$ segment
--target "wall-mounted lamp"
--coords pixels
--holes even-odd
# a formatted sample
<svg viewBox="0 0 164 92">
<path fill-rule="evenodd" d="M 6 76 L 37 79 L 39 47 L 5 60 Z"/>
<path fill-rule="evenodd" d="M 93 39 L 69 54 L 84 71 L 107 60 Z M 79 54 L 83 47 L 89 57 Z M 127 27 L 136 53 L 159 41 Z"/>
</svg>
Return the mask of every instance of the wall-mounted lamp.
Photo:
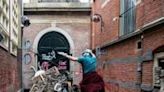
<svg viewBox="0 0 164 92">
<path fill-rule="evenodd" d="M 4 37 L 1 33 L 0 36 L 0 43 L 4 38 Z"/>
<path fill-rule="evenodd" d="M 27 27 L 31 24 L 29 18 L 26 16 L 22 16 L 21 18 L 21 22 L 23 26 Z"/>
<path fill-rule="evenodd" d="M 104 31 L 104 24 L 102 16 L 99 14 L 93 14 L 91 18 L 91 22 L 92 21 L 96 23 L 99 23 L 100 21 L 101 31 L 101 32 Z M 96 47 L 95 54 L 96 52 L 96 56 L 100 56 L 102 53 L 101 52 L 101 48 L 100 47 Z M 101 40 L 101 37 L 100 38 Z"/>
<path fill-rule="evenodd" d="M 91 20 L 96 23 L 100 22 L 101 24 L 101 31 L 105 30 L 104 29 L 104 23 L 101 15 L 99 14 L 95 14 L 93 15 Z"/>
</svg>

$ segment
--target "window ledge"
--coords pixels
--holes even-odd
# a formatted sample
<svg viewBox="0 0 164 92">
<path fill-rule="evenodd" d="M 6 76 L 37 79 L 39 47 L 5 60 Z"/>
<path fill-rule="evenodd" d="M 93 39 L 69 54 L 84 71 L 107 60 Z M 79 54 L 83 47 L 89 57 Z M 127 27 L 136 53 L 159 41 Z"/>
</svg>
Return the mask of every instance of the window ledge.
<svg viewBox="0 0 164 92">
<path fill-rule="evenodd" d="M 7 45 L 6 47 L 4 44 L 0 43 L 0 48 L 5 49 L 3 50 L 8 51 Z"/>
<path fill-rule="evenodd" d="M 10 52 L 12 56 L 17 57 L 17 54 L 13 52 Z"/>
<path fill-rule="evenodd" d="M 28 3 L 24 4 L 24 10 L 25 12 L 32 11 L 91 11 L 91 7 L 90 3 L 77 3 L 73 2 L 75 3 L 71 2 L 73 3 Z"/>
</svg>

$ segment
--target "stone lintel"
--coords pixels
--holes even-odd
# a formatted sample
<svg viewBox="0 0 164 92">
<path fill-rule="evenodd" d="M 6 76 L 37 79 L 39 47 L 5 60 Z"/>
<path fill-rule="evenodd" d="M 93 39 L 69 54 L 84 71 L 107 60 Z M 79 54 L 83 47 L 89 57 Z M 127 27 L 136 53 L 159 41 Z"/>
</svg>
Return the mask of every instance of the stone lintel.
<svg viewBox="0 0 164 92">
<path fill-rule="evenodd" d="M 91 11 L 91 5 L 88 3 L 79 3 L 75 2 L 69 3 L 64 2 L 62 3 L 25 3 L 24 6 L 24 11 Z"/>
</svg>

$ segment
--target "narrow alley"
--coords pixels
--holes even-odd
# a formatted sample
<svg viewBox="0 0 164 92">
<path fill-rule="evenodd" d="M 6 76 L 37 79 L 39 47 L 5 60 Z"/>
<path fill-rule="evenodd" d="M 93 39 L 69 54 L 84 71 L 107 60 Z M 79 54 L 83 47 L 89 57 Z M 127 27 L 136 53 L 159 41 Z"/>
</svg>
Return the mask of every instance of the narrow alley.
<svg viewBox="0 0 164 92">
<path fill-rule="evenodd" d="M 164 0 L 0 0 L 0 92 L 164 92 Z"/>
</svg>

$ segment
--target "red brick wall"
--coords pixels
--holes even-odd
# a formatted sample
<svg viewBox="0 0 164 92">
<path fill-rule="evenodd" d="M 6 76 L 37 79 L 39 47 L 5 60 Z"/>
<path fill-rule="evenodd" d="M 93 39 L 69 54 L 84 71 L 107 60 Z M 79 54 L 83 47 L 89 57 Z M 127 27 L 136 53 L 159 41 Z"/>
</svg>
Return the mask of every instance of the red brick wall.
<svg viewBox="0 0 164 92">
<path fill-rule="evenodd" d="M 148 30 L 142 34 L 120 42 L 102 49 L 103 53 L 98 58 L 99 63 L 97 71 L 98 69 L 99 74 L 103 76 L 106 86 L 106 91 L 109 92 L 140 92 L 140 86 L 143 84 L 150 85 L 151 87 L 153 80 L 153 59 L 149 61 L 145 62 L 143 62 L 141 66 L 142 68 L 142 74 L 137 70 L 140 68 L 139 62 L 141 61 L 138 56 L 144 56 L 149 50 L 152 51 L 161 46 L 164 46 L 164 30 L 163 23 L 161 26 L 157 26 Z M 95 47 L 106 43 L 107 42 L 111 42 L 120 38 L 119 35 L 119 9 L 120 7 L 119 0 L 109 0 L 109 1 L 103 8 L 100 2 L 100 0 L 95 0 L 94 4 L 93 2 L 92 14 L 98 13 L 102 16 L 104 23 L 104 30 L 105 31 L 101 32 L 100 27 L 100 23 L 96 23 L 92 22 L 92 48 L 95 49 Z M 138 29 L 151 22 L 164 16 L 164 11 L 163 9 L 164 5 L 163 0 L 141 0 L 141 3 L 138 4 L 136 10 L 136 29 Z M 141 40 L 143 45 L 141 46 L 143 46 L 142 50 L 138 50 L 137 47 L 137 43 L 140 39 Z M 143 36 L 143 39 L 141 39 L 141 36 Z M 141 78 L 140 79 L 140 74 L 141 74 Z"/>
<path fill-rule="evenodd" d="M 143 46 L 144 48 L 144 52 L 148 51 L 146 50 L 151 50 L 153 51 L 158 48 L 162 46 L 164 46 L 164 27 L 158 27 L 154 29 L 149 29 L 152 30 L 156 30 L 145 34 L 144 37 L 144 42 L 143 40 L 144 46 Z M 152 83 L 153 79 L 152 75 L 153 69 L 152 70 L 153 64 L 155 62 L 149 61 L 151 62 L 147 62 L 143 64 L 143 79 L 142 79 L 144 83 L 148 83 L 148 84 Z M 155 52 L 154 54 L 156 54 Z"/>
<path fill-rule="evenodd" d="M 137 56 L 146 54 L 148 50 L 150 50 L 152 51 L 159 47 L 164 45 L 164 40 L 163 38 L 164 34 L 163 30 L 164 27 L 161 28 L 151 29 L 155 31 L 153 31 L 145 34 L 144 33 L 143 50 L 142 54 L 140 50 L 137 50 L 136 42 L 141 38 L 137 37 L 127 40 L 123 42 L 118 43 L 109 47 L 105 49 L 105 53 L 100 56 L 99 59 L 98 73 L 99 71 L 100 75 L 102 75 L 107 86 L 106 87 L 109 92 L 138 92 L 139 89 L 136 88 L 134 89 L 133 90 L 128 86 L 132 84 L 131 83 L 137 84 L 140 80 L 138 80 L 138 76 L 139 76 L 137 71 L 138 65 L 139 60 L 138 62 Z M 151 61 L 143 62 L 142 67 L 142 84 L 152 85 L 153 81 L 153 60 Z M 119 87 L 119 91 L 114 91 L 115 89 L 116 88 L 110 85 L 116 85 L 116 83 Z M 126 85 L 126 81 L 127 82 L 127 86 L 123 87 L 119 85 Z M 120 82 L 124 82 L 125 84 L 120 83 Z M 115 82 L 110 82 L 110 81 L 114 81 Z M 137 86 L 138 85 L 134 86 L 137 87 Z M 104 62 L 104 66 L 103 64 Z M 111 86 L 108 86 L 109 85 Z"/>
<path fill-rule="evenodd" d="M 92 34 L 92 46 L 94 49 L 96 45 L 97 46 L 103 43 L 105 43 L 111 41 L 115 39 L 118 39 L 119 35 L 119 20 L 120 8 L 120 4 L 119 0 L 110 0 L 109 1 L 103 8 L 103 3 L 102 5 L 101 0 L 95 0 L 95 1 L 92 6 L 92 14 L 96 14 L 97 13 L 101 15 L 103 19 L 104 23 L 104 32 L 101 32 L 100 27 L 100 23 L 96 23 L 92 22 L 92 29 L 94 30 Z M 141 3 L 138 4 L 136 8 L 136 29 L 138 29 L 142 27 L 144 25 L 151 22 L 164 16 L 164 9 L 163 11 L 164 5 L 164 1 L 162 0 L 141 0 Z"/>
<path fill-rule="evenodd" d="M 94 46 L 100 45 L 101 42 L 105 42 L 109 40 L 112 40 L 118 38 L 118 35 L 119 31 L 118 33 L 119 27 L 118 27 L 119 22 L 117 21 L 113 21 L 113 17 L 114 18 L 119 16 L 119 0 L 110 0 L 110 2 L 105 5 L 107 6 L 102 7 L 101 2 L 101 0 L 95 0 L 95 3 L 93 3 L 92 14 L 101 14 L 104 24 L 104 31 L 103 29 L 101 33 L 100 22 L 96 23 L 92 22 L 93 28 L 92 28 L 94 31 L 94 35 L 91 36 L 94 36 L 92 40 L 94 39 L 94 41 L 95 41 L 93 46 L 96 47 Z"/>
<path fill-rule="evenodd" d="M 151 22 L 159 18 L 164 16 L 164 9 L 163 11 L 164 5 L 164 1 L 162 0 L 142 0 L 140 4 L 138 5 L 137 6 L 136 14 L 137 14 L 136 20 L 137 26 L 137 28 L 139 28 L 143 26 L 143 25 Z"/>
<path fill-rule="evenodd" d="M 90 13 L 84 12 L 69 12 L 71 11 L 66 12 L 62 12 L 58 11 L 60 12 L 46 12 L 46 14 L 39 13 L 41 12 L 36 12 L 36 14 L 31 13 L 29 12 L 25 12 L 30 19 L 31 20 L 31 24 L 29 27 L 25 28 L 24 29 L 24 40 L 30 40 L 31 44 L 31 51 L 29 51 L 31 55 L 32 57 L 33 55 L 32 62 L 28 65 L 24 65 L 24 69 L 27 71 L 30 71 L 29 65 L 34 65 L 36 64 L 36 60 L 33 53 L 30 52 L 34 51 L 33 44 L 34 46 L 34 41 L 39 33 L 40 32 L 48 28 L 52 27 L 56 27 L 61 29 L 67 33 L 69 34 L 73 41 L 74 46 L 72 55 L 73 54 L 75 56 L 80 56 L 84 49 L 90 48 L 90 42 L 91 36 L 90 38 L 91 33 L 90 22 Z M 80 71 L 81 68 L 79 64 L 77 63 L 75 63 L 73 72 L 74 74 L 74 83 L 77 84 L 79 83 L 82 78 L 81 75 L 82 75 L 82 71 Z M 25 79 L 24 80 L 25 88 L 28 89 L 31 87 L 31 82 L 32 84 L 30 77 Z M 31 74 L 26 73 L 25 76 L 31 76 Z M 75 74 L 77 72 L 80 74 Z M 25 49 L 24 52 L 25 53 L 26 53 Z M 54 23 L 51 22 L 54 21 Z M 38 21 L 40 22 L 37 22 Z M 26 35 L 27 34 L 29 35 Z"/>
<path fill-rule="evenodd" d="M 153 74 L 153 68 L 152 70 L 153 65 L 153 61 L 149 61 L 151 62 L 145 62 L 143 65 L 143 73 L 142 80 L 143 84 L 152 84 L 153 82 L 153 76 L 152 78 Z"/>
<path fill-rule="evenodd" d="M 133 60 L 133 56 L 134 58 L 136 54 L 138 54 L 136 50 L 136 46 L 135 42 L 137 42 L 138 38 L 134 38 L 136 39 L 133 39 L 120 43 L 116 45 L 114 45 L 106 49 L 104 50 L 106 50 L 105 54 L 101 55 L 101 59 L 99 59 L 100 62 L 104 61 L 105 65 L 104 64 L 104 69 L 102 66 L 98 72 L 101 70 L 104 73 L 100 74 L 103 76 L 105 83 L 106 81 L 106 86 L 107 92 L 138 92 L 137 89 L 132 87 L 132 89 L 130 89 L 129 85 L 135 85 L 136 82 L 137 84 L 137 61 L 135 59 Z M 130 60 L 129 61 L 123 60 L 129 58 Z M 123 87 L 121 86 L 125 85 L 127 86 Z M 130 59 L 131 57 L 132 59 Z M 111 81 L 113 82 L 110 82 Z M 125 84 L 124 83 L 125 81 Z"/>
<path fill-rule="evenodd" d="M 85 48 L 90 48 L 90 34 L 91 36 L 90 20 L 89 13 L 80 13 L 79 11 L 79 15 L 76 11 L 76 13 L 73 12 L 71 13 L 65 12 L 69 14 L 67 15 L 65 15 L 65 13 L 60 15 L 56 14 L 52 14 L 46 13 L 49 15 L 45 15 L 31 14 L 30 16 L 30 12 L 27 16 L 30 18 L 31 21 L 36 20 L 50 20 L 46 23 L 32 23 L 29 27 L 25 28 L 24 29 L 24 39 L 29 40 L 30 40 L 32 44 L 34 40 L 38 33 L 43 30 L 50 27 L 56 27 L 61 29 L 67 32 L 71 37 L 74 43 L 75 48 L 74 49 L 75 55 L 79 56 L 83 50 L 87 49 Z M 57 22 L 52 25 L 53 24 L 51 20 L 57 20 Z M 71 24 L 70 20 L 73 20 Z M 83 45 L 79 45 L 79 44 L 83 43 Z M 33 34 L 28 34 L 31 33 Z M 27 34 L 29 35 L 26 35 Z"/>
<path fill-rule="evenodd" d="M 153 51 L 159 47 L 164 45 L 164 26 L 161 25 L 162 27 L 154 29 L 149 29 L 151 30 L 155 30 L 155 31 L 147 33 L 144 35 L 144 44 L 145 42 L 144 47 L 144 51 L 146 51 L 148 49 L 152 49 Z"/>
<path fill-rule="evenodd" d="M 14 56 L 13 56 L 3 49 L 2 48 L 1 46 L 0 49 L 0 92 L 17 92 L 20 88 L 20 82 L 21 82 L 20 78 L 19 63 L 17 62 L 17 58 Z"/>
</svg>

